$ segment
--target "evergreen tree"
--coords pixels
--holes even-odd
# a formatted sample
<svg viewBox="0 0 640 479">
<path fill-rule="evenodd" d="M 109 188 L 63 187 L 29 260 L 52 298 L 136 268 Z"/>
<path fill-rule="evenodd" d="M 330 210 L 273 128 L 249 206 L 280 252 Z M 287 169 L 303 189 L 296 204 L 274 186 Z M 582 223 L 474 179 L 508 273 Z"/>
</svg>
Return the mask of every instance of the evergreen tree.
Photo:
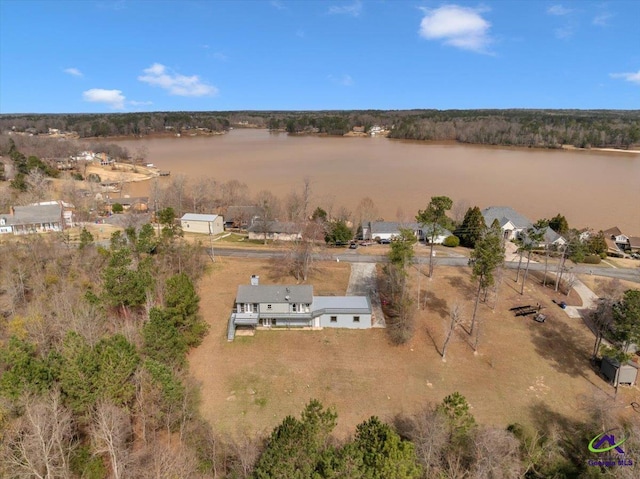
<svg viewBox="0 0 640 479">
<path fill-rule="evenodd" d="M 475 206 L 476 207 L 469 208 L 465 214 L 462 224 L 455 231 L 455 235 L 460 238 L 461 245 L 470 248 L 474 248 L 477 241 L 481 239 L 483 234 L 486 229 L 486 226 L 484 218 L 479 207 Z"/>
<path fill-rule="evenodd" d="M 567 221 L 565 217 L 559 213 L 549 221 L 549 226 L 552 230 L 561 235 L 566 235 L 569 230 L 569 226 Z"/>
<path fill-rule="evenodd" d="M 83 227 L 80 233 L 79 239 L 80 241 L 79 245 L 79 249 L 84 249 L 94 243 L 94 238 L 92 234 L 85 228 L 87 227 Z"/>
<path fill-rule="evenodd" d="M 504 262 L 504 246 L 502 242 L 502 237 L 500 227 L 491 226 L 493 227 L 486 231 L 482 239 L 476 243 L 476 247 L 472 253 L 471 258 L 473 262 L 472 278 L 478 282 L 478 286 L 472 320 L 470 333 L 473 333 L 479 301 L 482 292 L 494 284 L 494 278 L 493 274 L 496 268 Z"/>
<path fill-rule="evenodd" d="M 410 264 L 414 256 L 413 246 L 417 240 L 412 230 L 403 228 L 400 228 L 400 236 L 396 238 L 391 242 L 389 255 L 388 253 L 389 260 L 393 265 L 404 270 L 407 265 Z"/>
<path fill-rule="evenodd" d="M 186 353 L 188 348 L 185 340 L 178 328 L 174 316 L 171 312 L 164 309 L 156 308 L 151 308 L 149 315 L 149 321 L 144 325 L 143 330 L 144 345 L 143 350 L 146 356 L 151 359 L 172 366 L 183 366 L 186 359 Z"/>
<path fill-rule="evenodd" d="M 207 325 L 198 314 L 199 308 L 199 297 L 192 282 L 185 273 L 181 273 L 168 279 L 166 284 L 165 297 L 165 303 L 168 313 L 173 317 L 176 327 L 182 335 L 187 346 L 192 347 L 199 345 L 207 330 Z"/>
<path fill-rule="evenodd" d="M 427 229 L 431 247 L 430 253 L 429 272 L 429 277 L 433 276 L 433 255 L 434 241 L 443 231 L 445 225 L 449 225 L 450 221 L 446 216 L 446 212 L 452 208 L 453 202 L 449 197 L 443 196 L 434 196 L 430 201 L 425 210 L 419 210 L 416 220 L 418 223 Z"/>
<path fill-rule="evenodd" d="M 332 245 L 344 244 L 351 240 L 353 234 L 351 230 L 343 220 L 339 220 L 331 223 L 328 227 L 328 231 L 325 237 L 325 242 Z"/>
<path fill-rule="evenodd" d="M 413 443 L 401 439 L 399 435 L 388 425 L 382 422 L 375 416 L 357 426 L 354 442 L 355 450 L 362 458 L 362 477 L 369 479 L 385 479 L 389 478 L 404 479 L 420 478 L 422 473 L 421 468 L 417 460 Z"/>
<path fill-rule="evenodd" d="M 624 294 L 622 301 L 613 307 L 614 331 L 614 339 L 621 343 L 624 353 L 627 353 L 630 343 L 640 343 L 640 290 L 627 290 Z"/>
<path fill-rule="evenodd" d="M 15 399 L 21 396 L 24 392 L 41 393 L 49 388 L 53 381 L 53 370 L 48 362 L 39 358 L 34 345 L 28 341 L 12 336 L 0 349 L 0 396 Z"/>
</svg>

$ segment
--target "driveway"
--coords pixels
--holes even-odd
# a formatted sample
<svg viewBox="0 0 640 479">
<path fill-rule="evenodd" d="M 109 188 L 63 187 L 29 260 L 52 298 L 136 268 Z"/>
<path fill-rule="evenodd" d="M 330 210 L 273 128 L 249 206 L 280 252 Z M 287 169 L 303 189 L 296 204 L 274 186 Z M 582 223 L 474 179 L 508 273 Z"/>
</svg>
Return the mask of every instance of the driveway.
<svg viewBox="0 0 640 479">
<path fill-rule="evenodd" d="M 384 316 L 381 307 L 379 295 L 376 286 L 377 282 L 376 277 L 376 263 L 352 263 L 349 283 L 346 294 L 349 296 L 369 296 L 371 303 L 373 316 L 372 319 L 373 327 L 385 327 Z"/>
</svg>

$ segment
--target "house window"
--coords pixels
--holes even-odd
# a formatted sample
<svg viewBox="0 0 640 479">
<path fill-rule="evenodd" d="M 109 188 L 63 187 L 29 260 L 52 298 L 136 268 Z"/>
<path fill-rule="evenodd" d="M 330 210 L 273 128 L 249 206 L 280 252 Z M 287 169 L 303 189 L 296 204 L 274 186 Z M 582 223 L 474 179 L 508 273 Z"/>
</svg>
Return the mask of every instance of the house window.
<svg viewBox="0 0 640 479">
<path fill-rule="evenodd" d="M 271 310 L 272 309 L 272 305 L 270 304 L 267 305 L 267 310 Z"/>
<path fill-rule="evenodd" d="M 337 316 L 331 316 L 330 318 L 330 322 L 332 323 L 336 323 L 337 321 Z"/>
<path fill-rule="evenodd" d="M 297 306 L 296 304 L 292 304 L 292 310 L 293 312 L 297 312 Z"/>
<path fill-rule="evenodd" d="M 253 305 L 253 311 L 251 312 L 256 313 L 258 312 L 258 305 L 259 304 L 255 303 Z"/>
<path fill-rule="evenodd" d="M 353 318 L 353 322 L 358 322 L 356 323 L 360 322 L 360 316 L 354 316 Z"/>
</svg>

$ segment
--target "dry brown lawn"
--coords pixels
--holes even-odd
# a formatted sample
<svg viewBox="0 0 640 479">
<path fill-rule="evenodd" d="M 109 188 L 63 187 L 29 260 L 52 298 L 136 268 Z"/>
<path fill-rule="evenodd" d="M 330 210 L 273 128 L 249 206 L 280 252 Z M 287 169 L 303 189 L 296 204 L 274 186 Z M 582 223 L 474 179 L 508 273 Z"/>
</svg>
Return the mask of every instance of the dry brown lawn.
<svg viewBox="0 0 640 479">
<path fill-rule="evenodd" d="M 452 303 L 459 302 L 463 307 L 465 319 L 471 316 L 475 289 L 470 281 L 468 268 L 437 267 L 433 281 L 423 276 L 420 282 L 426 306 L 417 315 L 417 331 L 408 345 L 396 346 L 389 343 L 386 330 L 259 331 L 252 337 L 238 337 L 232 343 L 226 342 L 226 327 L 238 284 L 247 284 L 251 274 L 259 274 L 261 284 L 293 282 L 274 273 L 274 264 L 264 261 L 224 258 L 219 260 L 200 284 L 202 313 L 212 328 L 201 346 L 191 353 L 189 360 L 192 373 L 202 384 L 202 413 L 217 431 L 229 433 L 267 433 L 287 415 L 298 415 L 310 398 L 318 398 L 325 406 L 335 406 L 339 416 L 336 434 L 344 436 L 353 432 L 356 425 L 373 414 L 390 421 L 398 414 L 411 414 L 455 391 L 462 393 L 469 401 L 476 419 L 481 423 L 505 426 L 515 421 L 531 423 L 540 418 L 541 411 L 549 411 L 578 420 L 588 414 L 582 404 L 594 397 L 613 396 L 613 390 L 588 365 L 594 338 L 581 321 L 570 318 L 550 300 L 563 300 L 580 306 L 580 297 L 543 290 L 532 277 L 522 297 L 514 281 L 514 272 L 507 272 L 497 299 L 492 295 L 479 309 L 481 333 L 478 356 L 473 354 L 469 337 L 462 329 L 458 330 L 447 351 L 447 362 L 442 362 L 439 352 Z M 311 280 L 316 294 L 344 294 L 348 282 L 349 265 L 342 263 L 324 263 Z M 529 318 L 517 318 L 507 310 L 512 306 L 541 303 L 548 318 L 542 325 Z M 638 400 L 638 390 L 634 388 L 619 393 L 619 401 Z M 418 272 L 411 270 L 414 281 Z"/>
</svg>

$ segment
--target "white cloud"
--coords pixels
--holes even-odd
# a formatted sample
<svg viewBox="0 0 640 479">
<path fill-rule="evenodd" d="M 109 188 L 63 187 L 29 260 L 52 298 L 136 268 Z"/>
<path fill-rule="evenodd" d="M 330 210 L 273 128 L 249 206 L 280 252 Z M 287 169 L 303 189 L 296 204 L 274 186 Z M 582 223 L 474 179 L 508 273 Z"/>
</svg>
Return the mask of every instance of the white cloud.
<svg viewBox="0 0 640 479">
<path fill-rule="evenodd" d="M 595 16 L 592 22 L 594 25 L 601 26 L 607 26 L 609 25 L 609 21 L 614 15 L 611 13 L 607 12 L 603 12 Z"/>
<path fill-rule="evenodd" d="M 422 37 L 431 40 L 441 40 L 447 45 L 482 53 L 487 53 L 487 47 L 493 41 L 489 35 L 490 23 L 481 16 L 482 10 L 469 8 L 456 5 L 446 5 L 435 9 L 423 9 L 425 15 L 421 22 L 419 33 Z"/>
<path fill-rule="evenodd" d="M 277 0 L 272 0 L 270 3 L 271 6 L 279 10 L 283 10 L 286 8 L 282 3 L 281 1 Z"/>
<path fill-rule="evenodd" d="M 559 39 L 565 39 L 569 38 L 573 36 L 575 32 L 575 27 L 571 25 L 566 25 L 563 27 L 561 27 L 554 30 L 555 36 Z"/>
<path fill-rule="evenodd" d="M 220 52 L 214 52 L 212 56 L 214 59 L 222 61 L 225 61 L 229 58 L 224 53 Z"/>
<path fill-rule="evenodd" d="M 362 3 L 360 0 L 356 0 L 355 2 L 349 5 L 339 6 L 331 6 L 328 11 L 329 14 L 348 15 L 352 16 L 357 17 L 362 13 Z"/>
<path fill-rule="evenodd" d="M 339 85 L 346 86 L 352 86 L 354 82 L 353 83 L 353 79 L 350 75 L 346 74 L 337 77 L 333 75 L 328 75 L 328 79 L 332 82 Z"/>
<path fill-rule="evenodd" d="M 619 78 L 640 85 L 640 70 L 636 71 L 638 72 L 632 73 L 634 72 L 628 73 L 613 73 L 609 75 L 613 78 Z"/>
<path fill-rule="evenodd" d="M 83 92 L 83 100 L 88 102 L 103 103 L 107 104 L 110 108 L 119 110 L 124 108 L 125 96 L 123 95 L 121 90 L 92 89 L 91 89 Z"/>
<path fill-rule="evenodd" d="M 83 74 L 79 69 L 75 68 L 67 68 L 63 70 L 66 73 L 70 75 L 78 77 L 82 77 L 84 75 Z"/>
<path fill-rule="evenodd" d="M 144 75 L 139 76 L 138 80 L 153 86 L 158 86 L 168 91 L 170 94 L 180 96 L 192 96 L 196 97 L 205 96 L 211 96 L 217 94 L 218 90 L 215 86 L 209 85 L 201 81 L 198 75 L 187 76 L 167 71 L 167 67 L 159 63 L 155 63 L 150 67 L 143 70 Z"/>
<path fill-rule="evenodd" d="M 560 4 L 559 4 L 551 6 L 547 9 L 547 13 L 551 15 L 558 16 L 562 16 L 570 14 L 573 10 L 565 7 Z"/>
</svg>

